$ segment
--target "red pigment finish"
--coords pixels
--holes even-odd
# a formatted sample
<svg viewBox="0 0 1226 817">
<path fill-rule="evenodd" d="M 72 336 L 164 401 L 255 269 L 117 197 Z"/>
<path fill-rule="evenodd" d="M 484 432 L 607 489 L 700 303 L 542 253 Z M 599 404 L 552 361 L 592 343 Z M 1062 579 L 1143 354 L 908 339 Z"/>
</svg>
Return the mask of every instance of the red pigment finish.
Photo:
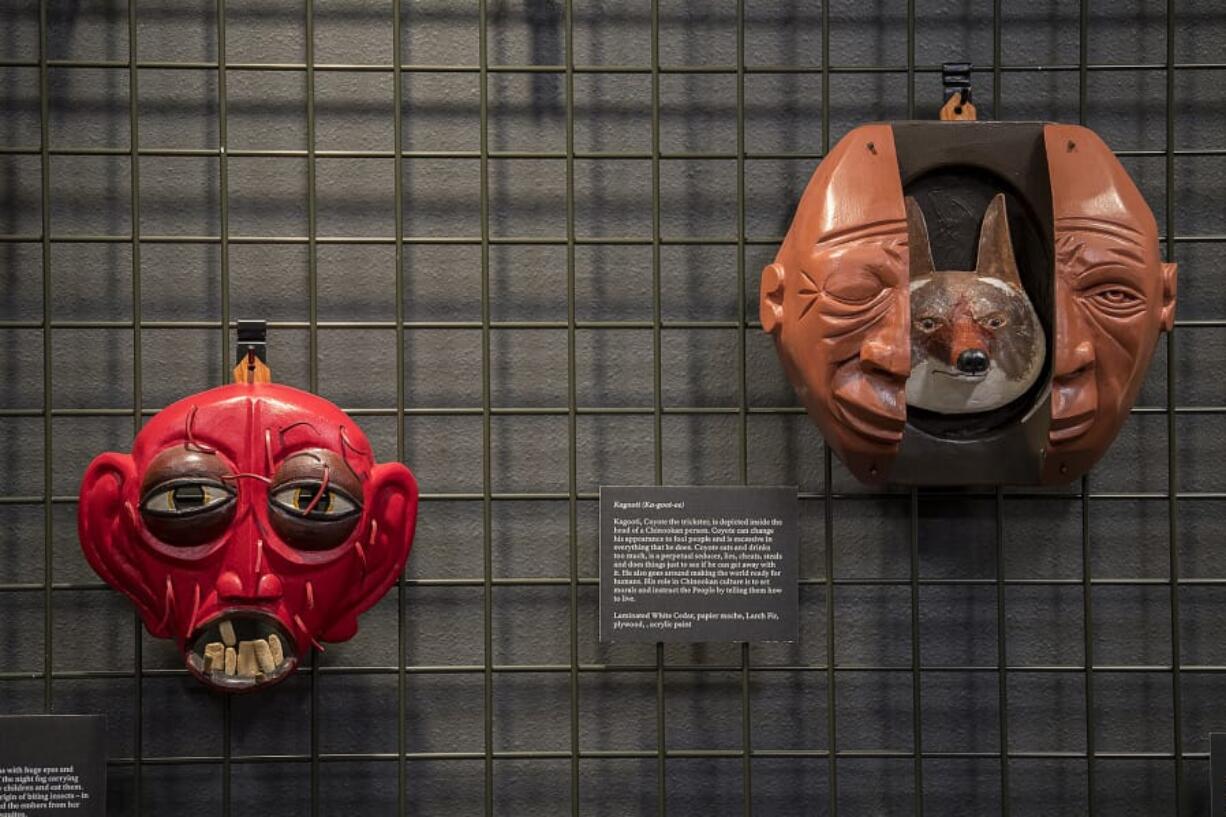
<svg viewBox="0 0 1226 817">
<path fill-rule="evenodd" d="M 331 402 L 291 387 L 267 383 L 242 383 L 215 388 L 178 401 L 153 417 L 137 435 L 130 455 L 110 452 L 99 455 L 88 468 L 79 491 L 78 533 L 87 561 L 103 579 L 132 599 L 151 635 L 175 640 L 191 673 L 216 690 L 243 691 L 265 687 L 288 677 L 313 646 L 350 639 L 357 632 L 357 616 L 379 600 L 400 575 L 411 548 L 418 506 L 418 486 L 410 470 L 401 463 L 375 463 L 369 441 L 352 420 Z"/>
</svg>

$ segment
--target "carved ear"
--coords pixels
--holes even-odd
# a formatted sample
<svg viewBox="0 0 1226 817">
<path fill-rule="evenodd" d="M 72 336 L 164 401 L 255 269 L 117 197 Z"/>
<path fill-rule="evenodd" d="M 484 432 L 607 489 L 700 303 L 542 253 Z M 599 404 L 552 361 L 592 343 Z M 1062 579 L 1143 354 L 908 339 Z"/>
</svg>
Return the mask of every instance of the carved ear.
<svg viewBox="0 0 1226 817">
<path fill-rule="evenodd" d="M 980 277 L 996 278 L 1020 290 L 1024 289 L 1021 282 L 1014 255 L 1008 224 L 1004 194 L 998 193 L 993 199 L 986 212 L 982 222 L 978 247 L 976 271 Z"/>
<path fill-rule="evenodd" d="M 166 637 L 170 632 L 162 632 L 161 611 L 159 597 L 133 559 L 133 548 L 138 546 L 138 528 L 134 516 L 137 511 L 127 498 L 128 486 L 139 484 L 135 463 L 129 455 L 109 452 L 97 456 L 87 469 L 80 488 L 78 508 L 78 536 L 87 562 L 108 584 L 127 595 L 137 607 L 149 631 L 155 636 Z"/>
<path fill-rule="evenodd" d="M 1168 332 L 1173 330 L 1174 323 L 1177 285 L 1177 264 L 1173 262 L 1162 262 L 1163 295 L 1163 307 L 1161 317 L 1163 329 Z"/>
<path fill-rule="evenodd" d="M 908 236 L 909 260 L 909 278 L 913 282 L 919 278 L 933 276 L 934 266 L 926 223 L 922 210 L 914 198 L 909 196 L 905 199 Z"/>
<path fill-rule="evenodd" d="M 785 271 L 782 265 L 778 263 L 770 263 L 763 269 L 760 286 L 760 318 L 764 331 L 772 335 L 777 335 L 781 329 L 784 313 Z"/>
<path fill-rule="evenodd" d="M 365 557 L 365 568 L 361 581 L 353 585 L 336 620 L 322 635 L 323 640 L 331 642 L 346 641 L 357 632 L 357 616 L 375 604 L 395 582 L 401 573 L 410 551 L 414 534 L 419 495 L 417 482 L 407 467 L 395 461 L 373 467 L 366 492 L 367 520 L 361 532 L 361 544 Z"/>
</svg>

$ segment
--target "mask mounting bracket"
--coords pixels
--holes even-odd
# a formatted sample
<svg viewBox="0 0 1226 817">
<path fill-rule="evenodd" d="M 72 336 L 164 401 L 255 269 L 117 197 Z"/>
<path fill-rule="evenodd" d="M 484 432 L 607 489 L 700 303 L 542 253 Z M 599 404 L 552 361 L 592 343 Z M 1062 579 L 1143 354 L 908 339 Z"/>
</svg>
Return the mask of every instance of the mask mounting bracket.
<svg viewBox="0 0 1226 817">
<path fill-rule="evenodd" d="M 267 364 L 267 322 L 263 320 L 238 320 L 237 325 L 237 345 L 236 364 L 233 370 L 233 378 L 235 383 L 271 383 L 271 371 Z"/>
<path fill-rule="evenodd" d="M 972 64 L 968 62 L 948 62 L 942 64 L 943 103 L 938 116 L 943 121 L 977 121 L 977 112 L 972 100 L 972 89 L 971 78 Z"/>
</svg>

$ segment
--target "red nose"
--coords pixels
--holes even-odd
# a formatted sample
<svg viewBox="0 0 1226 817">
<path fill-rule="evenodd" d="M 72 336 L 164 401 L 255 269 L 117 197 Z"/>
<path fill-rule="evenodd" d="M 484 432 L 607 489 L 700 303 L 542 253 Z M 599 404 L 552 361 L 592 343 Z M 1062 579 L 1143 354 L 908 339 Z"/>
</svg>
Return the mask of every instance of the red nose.
<svg viewBox="0 0 1226 817">
<path fill-rule="evenodd" d="M 966 357 L 968 352 L 976 352 L 976 372 L 987 369 L 988 356 L 986 352 L 991 335 L 979 325 L 967 311 L 956 310 L 952 320 L 952 329 L 948 363 L 966 372 L 962 358 Z M 980 355 L 984 365 L 978 366 Z"/>
<path fill-rule="evenodd" d="M 236 572 L 228 570 L 220 575 L 216 583 L 217 592 L 220 598 L 227 601 L 267 601 L 279 599 L 283 591 L 281 582 L 277 576 L 270 574 L 263 574 L 254 585 L 250 582 L 245 584 Z"/>
</svg>

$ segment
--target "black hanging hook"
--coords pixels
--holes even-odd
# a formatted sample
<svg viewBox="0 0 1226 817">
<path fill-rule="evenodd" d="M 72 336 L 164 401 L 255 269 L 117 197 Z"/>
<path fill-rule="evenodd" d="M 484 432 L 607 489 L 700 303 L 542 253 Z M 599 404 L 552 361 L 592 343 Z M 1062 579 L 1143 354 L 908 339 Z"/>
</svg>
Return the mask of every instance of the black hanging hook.
<svg viewBox="0 0 1226 817">
<path fill-rule="evenodd" d="M 236 364 L 244 361 L 252 354 L 262 362 L 267 363 L 267 322 L 263 320 L 237 320 L 237 349 Z"/>
<path fill-rule="evenodd" d="M 971 78 L 972 64 L 968 62 L 948 62 L 942 64 L 943 103 L 947 103 L 955 94 L 960 94 L 959 105 L 966 105 L 972 102 L 972 93 Z"/>
</svg>

